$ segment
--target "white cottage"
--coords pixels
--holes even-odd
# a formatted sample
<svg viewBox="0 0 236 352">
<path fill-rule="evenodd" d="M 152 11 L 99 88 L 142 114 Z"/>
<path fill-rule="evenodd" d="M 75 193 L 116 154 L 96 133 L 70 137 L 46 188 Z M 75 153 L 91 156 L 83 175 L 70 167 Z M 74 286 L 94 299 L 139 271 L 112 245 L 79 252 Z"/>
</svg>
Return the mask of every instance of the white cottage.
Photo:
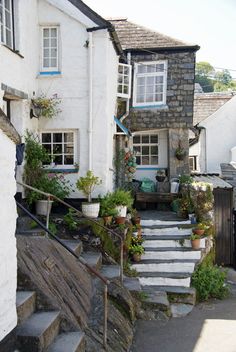
<svg viewBox="0 0 236 352">
<path fill-rule="evenodd" d="M 112 25 L 93 11 L 80 0 L 0 0 L 0 123 L 0 136 L 1 154 L 0 158 L 1 182 L 1 198 L 4 205 L 1 215 L 1 228 L 4 235 L 4 244 L 0 249 L 0 346 L 8 337 L 17 322 L 15 304 L 16 280 L 16 257 L 15 234 L 16 212 L 14 197 L 16 190 L 15 175 L 15 145 L 23 141 L 27 129 L 39 135 L 42 141 L 54 159 L 53 170 L 57 169 L 72 181 L 76 181 L 79 175 L 84 175 L 88 169 L 92 169 L 97 176 L 101 177 L 103 182 L 98 192 L 102 193 L 112 189 L 113 172 L 112 167 L 112 146 L 115 127 L 114 117 L 116 109 L 117 69 L 121 49 Z M 31 99 L 42 96 L 57 97 L 61 100 L 60 108 L 61 112 L 54 119 L 38 118 L 33 116 Z M 81 196 L 77 193 L 75 197 Z"/>
</svg>

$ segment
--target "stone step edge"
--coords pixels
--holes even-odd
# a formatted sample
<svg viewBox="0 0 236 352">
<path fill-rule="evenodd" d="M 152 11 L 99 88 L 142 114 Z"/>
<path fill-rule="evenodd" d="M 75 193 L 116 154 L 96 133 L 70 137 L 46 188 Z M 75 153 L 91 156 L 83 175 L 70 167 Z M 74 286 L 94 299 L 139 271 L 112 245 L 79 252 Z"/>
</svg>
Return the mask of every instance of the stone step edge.
<svg viewBox="0 0 236 352">
<path fill-rule="evenodd" d="M 193 273 L 187 272 L 162 272 L 155 271 L 151 272 L 138 272 L 138 276 L 137 277 L 141 278 L 145 277 L 146 278 L 165 278 L 182 279 L 191 278 L 192 274 Z"/>
</svg>

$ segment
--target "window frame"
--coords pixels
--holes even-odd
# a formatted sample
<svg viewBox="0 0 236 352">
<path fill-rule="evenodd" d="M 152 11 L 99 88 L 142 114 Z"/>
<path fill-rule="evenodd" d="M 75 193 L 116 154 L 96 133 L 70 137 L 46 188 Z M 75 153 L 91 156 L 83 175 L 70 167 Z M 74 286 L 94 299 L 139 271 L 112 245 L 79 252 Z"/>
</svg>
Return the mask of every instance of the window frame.
<svg viewBox="0 0 236 352">
<path fill-rule="evenodd" d="M 168 64 L 167 60 L 159 60 L 155 61 L 144 61 L 135 63 L 134 68 L 134 72 L 133 93 L 133 107 L 157 106 L 161 106 L 166 105 L 167 87 L 167 74 Z M 156 77 L 158 76 L 162 76 L 163 78 L 163 97 L 162 101 L 148 102 L 140 102 L 142 103 L 137 102 L 137 78 L 140 77 Z M 154 65 L 157 64 L 164 64 L 164 72 L 138 73 L 138 66 L 143 65 Z"/>
<path fill-rule="evenodd" d="M 129 99 L 131 96 L 131 88 L 132 70 L 132 66 L 128 64 L 119 63 L 118 66 L 118 74 L 117 91 L 117 96 L 123 98 Z M 123 73 L 119 73 L 119 68 L 122 67 L 124 72 L 124 68 L 126 68 L 128 69 L 128 73 L 127 75 Z M 128 84 L 125 84 L 124 79 L 126 75 L 128 78 Z M 127 86 L 128 88 L 128 93 L 124 93 L 124 87 Z M 122 86 L 122 93 L 119 92 L 118 89 L 119 86 Z M 122 82 L 119 82 L 119 77 L 121 76 L 122 78 Z"/>
<path fill-rule="evenodd" d="M 196 155 L 190 155 L 189 158 L 189 166 L 190 172 L 194 172 L 198 171 L 198 156 Z M 190 164 L 190 159 L 194 160 L 193 161 L 193 163 L 194 169 L 191 169 Z"/>
<path fill-rule="evenodd" d="M 140 169 L 152 167 L 154 168 L 159 166 L 159 162 L 160 160 L 159 156 L 160 148 L 160 138 L 159 133 L 153 132 L 150 132 L 146 133 L 135 133 L 133 134 L 132 143 L 132 147 L 135 154 L 134 148 L 136 146 L 140 146 L 141 148 L 141 153 L 140 155 L 134 154 L 137 156 L 140 156 L 140 161 L 142 161 L 142 146 L 149 146 L 149 147 L 153 146 L 157 146 L 158 150 L 157 156 L 158 160 L 158 163 L 156 164 L 150 164 L 152 163 L 146 164 L 137 164 L 137 169 Z M 138 143 L 134 143 L 134 137 L 137 137 L 135 136 L 140 136 L 142 139 L 142 136 L 149 136 L 149 143 L 141 143 L 143 142 Z M 157 143 L 150 143 L 150 137 L 153 136 L 157 136 Z M 149 150 L 149 159 L 151 162 L 151 157 L 152 155 Z"/>
<path fill-rule="evenodd" d="M 60 30 L 60 26 L 56 24 L 55 25 L 51 24 L 52 25 L 46 25 L 46 24 L 40 26 L 41 45 L 41 57 L 40 72 L 44 72 L 42 73 L 49 72 L 58 72 L 60 71 L 59 54 L 60 49 L 59 46 L 59 40 Z M 53 67 L 44 67 L 44 29 L 50 29 L 48 30 L 55 29 L 56 29 L 57 35 L 57 39 L 56 43 L 57 45 L 56 50 L 57 48 L 57 54 L 56 59 L 57 61 L 57 65 Z M 48 48 L 50 52 L 51 47 L 52 46 L 48 47 Z M 48 56 L 49 60 L 51 60 L 51 56 Z"/>
<path fill-rule="evenodd" d="M 58 170 L 56 169 L 73 169 L 78 162 L 78 157 L 77 150 L 76 145 L 77 147 L 77 134 L 75 130 L 44 130 L 40 132 L 40 142 L 42 146 L 45 144 L 51 144 L 51 154 L 50 152 L 51 158 L 56 154 L 53 154 L 53 145 L 57 144 L 61 144 L 64 146 L 65 144 L 63 138 L 61 143 L 53 143 L 53 135 L 56 134 L 73 133 L 73 155 L 74 163 L 72 164 L 56 164 L 52 167 L 53 161 L 48 165 L 44 165 L 45 168 Z M 43 134 L 48 134 L 50 133 L 51 135 L 51 141 L 50 143 L 42 142 L 42 138 Z M 67 155 L 72 155 L 67 153 L 66 152 L 65 154 L 63 150 L 61 154 L 58 155 L 62 155 L 64 161 L 64 156 Z"/>
<path fill-rule="evenodd" d="M 2 7 L 2 22 L 0 22 L 0 43 L 4 44 L 4 45 L 13 50 L 14 50 L 15 43 L 14 42 L 14 5 L 13 0 L 9 0 L 10 9 L 8 10 L 6 10 L 5 1 L 7 0 L 1 0 L 0 7 L 1 9 Z M 5 12 L 8 11 L 10 14 L 10 27 L 9 29 L 6 25 L 6 17 Z M 6 38 L 6 33 L 7 29 L 10 33 L 10 37 L 11 43 L 7 43 Z"/>
</svg>

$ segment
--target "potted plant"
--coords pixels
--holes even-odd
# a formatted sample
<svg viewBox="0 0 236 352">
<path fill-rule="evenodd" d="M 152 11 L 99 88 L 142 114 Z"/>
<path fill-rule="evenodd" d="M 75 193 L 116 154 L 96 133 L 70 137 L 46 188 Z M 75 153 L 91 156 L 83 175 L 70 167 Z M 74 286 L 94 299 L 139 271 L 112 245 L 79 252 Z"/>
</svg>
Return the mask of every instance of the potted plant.
<svg viewBox="0 0 236 352">
<path fill-rule="evenodd" d="M 115 208 L 117 211 L 117 216 L 120 217 L 126 217 L 127 211 L 127 207 L 131 208 L 131 207 L 133 203 L 133 199 L 131 193 L 122 189 L 117 189 L 116 191 L 111 194 L 111 200 L 115 206 Z"/>
<path fill-rule="evenodd" d="M 196 227 L 192 230 L 194 234 L 201 236 L 203 236 L 205 232 L 208 228 L 208 226 L 203 223 L 198 223 Z"/>
<path fill-rule="evenodd" d="M 91 170 L 88 170 L 85 177 L 81 177 L 77 180 L 76 185 L 79 191 L 80 190 L 87 197 L 88 201 L 89 202 L 83 203 L 82 204 L 82 211 L 85 216 L 93 218 L 97 218 L 99 213 L 100 208 L 100 204 L 101 203 L 97 202 L 92 203 L 92 192 L 94 191 L 95 187 L 101 184 L 102 182 L 100 178 L 95 176 Z"/>
<path fill-rule="evenodd" d="M 201 236 L 196 234 L 192 234 L 190 238 L 191 242 L 192 248 L 197 250 L 198 249 L 200 248 L 200 244 Z"/>
<path fill-rule="evenodd" d="M 112 201 L 111 197 L 111 193 L 107 193 L 104 197 L 100 198 L 99 197 L 100 205 L 100 215 L 103 219 L 104 221 L 104 225 L 110 225 L 112 221 L 112 218 L 117 215 L 117 211 L 113 202 Z"/>
<path fill-rule="evenodd" d="M 136 225 L 141 223 L 141 217 L 139 216 L 138 211 L 134 208 L 133 207 L 130 211 L 131 215 L 131 219 L 133 224 Z"/>
<path fill-rule="evenodd" d="M 164 182 L 164 181 L 166 177 L 166 170 L 164 169 L 161 169 L 157 170 L 156 176 L 156 180 L 159 182 Z"/>
<path fill-rule="evenodd" d="M 58 108 L 58 106 L 61 102 L 59 98 L 53 97 L 49 98 L 45 95 L 43 94 L 37 98 L 35 98 L 31 99 L 32 107 L 33 107 L 31 116 L 37 118 L 41 117 L 52 118 L 62 111 Z"/>
<path fill-rule="evenodd" d="M 179 141 L 179 145 L 178 147 L 175 151 L 175 155 L 178 160 L 184 160 L 184 158 L 185 158 L 187 154 L 186 150 L 182 147 L 181 148 L 181 144 Z"/>
<path fill-rule="evenodd" d="M 144 247 L 140 244 L 134 244 L 129 247 L 129 252 L 132 256 L 132 257 L 135 262 L 139 262 L 141 259 L 141 257 L 144 252 Z"/>
</svg>

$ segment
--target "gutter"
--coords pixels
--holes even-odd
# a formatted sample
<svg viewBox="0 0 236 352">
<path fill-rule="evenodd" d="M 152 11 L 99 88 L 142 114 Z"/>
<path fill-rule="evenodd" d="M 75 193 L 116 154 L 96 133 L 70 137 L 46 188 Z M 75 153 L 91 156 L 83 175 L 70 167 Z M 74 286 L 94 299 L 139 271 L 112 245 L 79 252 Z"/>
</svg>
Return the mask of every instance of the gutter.
<svg viewBox="0 0 236 352">
<path fill-rule="evenodd" d="M 88 147 L 89 151 L 88 170 L 92 170 L 92 148 L 93 144 L 92 141 L 93 135 L 93 129 L 92 131 L 93 125 L 93 34 L 91 31 L 89 34 L 89 112 L 88 131 Z"/>
</svg>

